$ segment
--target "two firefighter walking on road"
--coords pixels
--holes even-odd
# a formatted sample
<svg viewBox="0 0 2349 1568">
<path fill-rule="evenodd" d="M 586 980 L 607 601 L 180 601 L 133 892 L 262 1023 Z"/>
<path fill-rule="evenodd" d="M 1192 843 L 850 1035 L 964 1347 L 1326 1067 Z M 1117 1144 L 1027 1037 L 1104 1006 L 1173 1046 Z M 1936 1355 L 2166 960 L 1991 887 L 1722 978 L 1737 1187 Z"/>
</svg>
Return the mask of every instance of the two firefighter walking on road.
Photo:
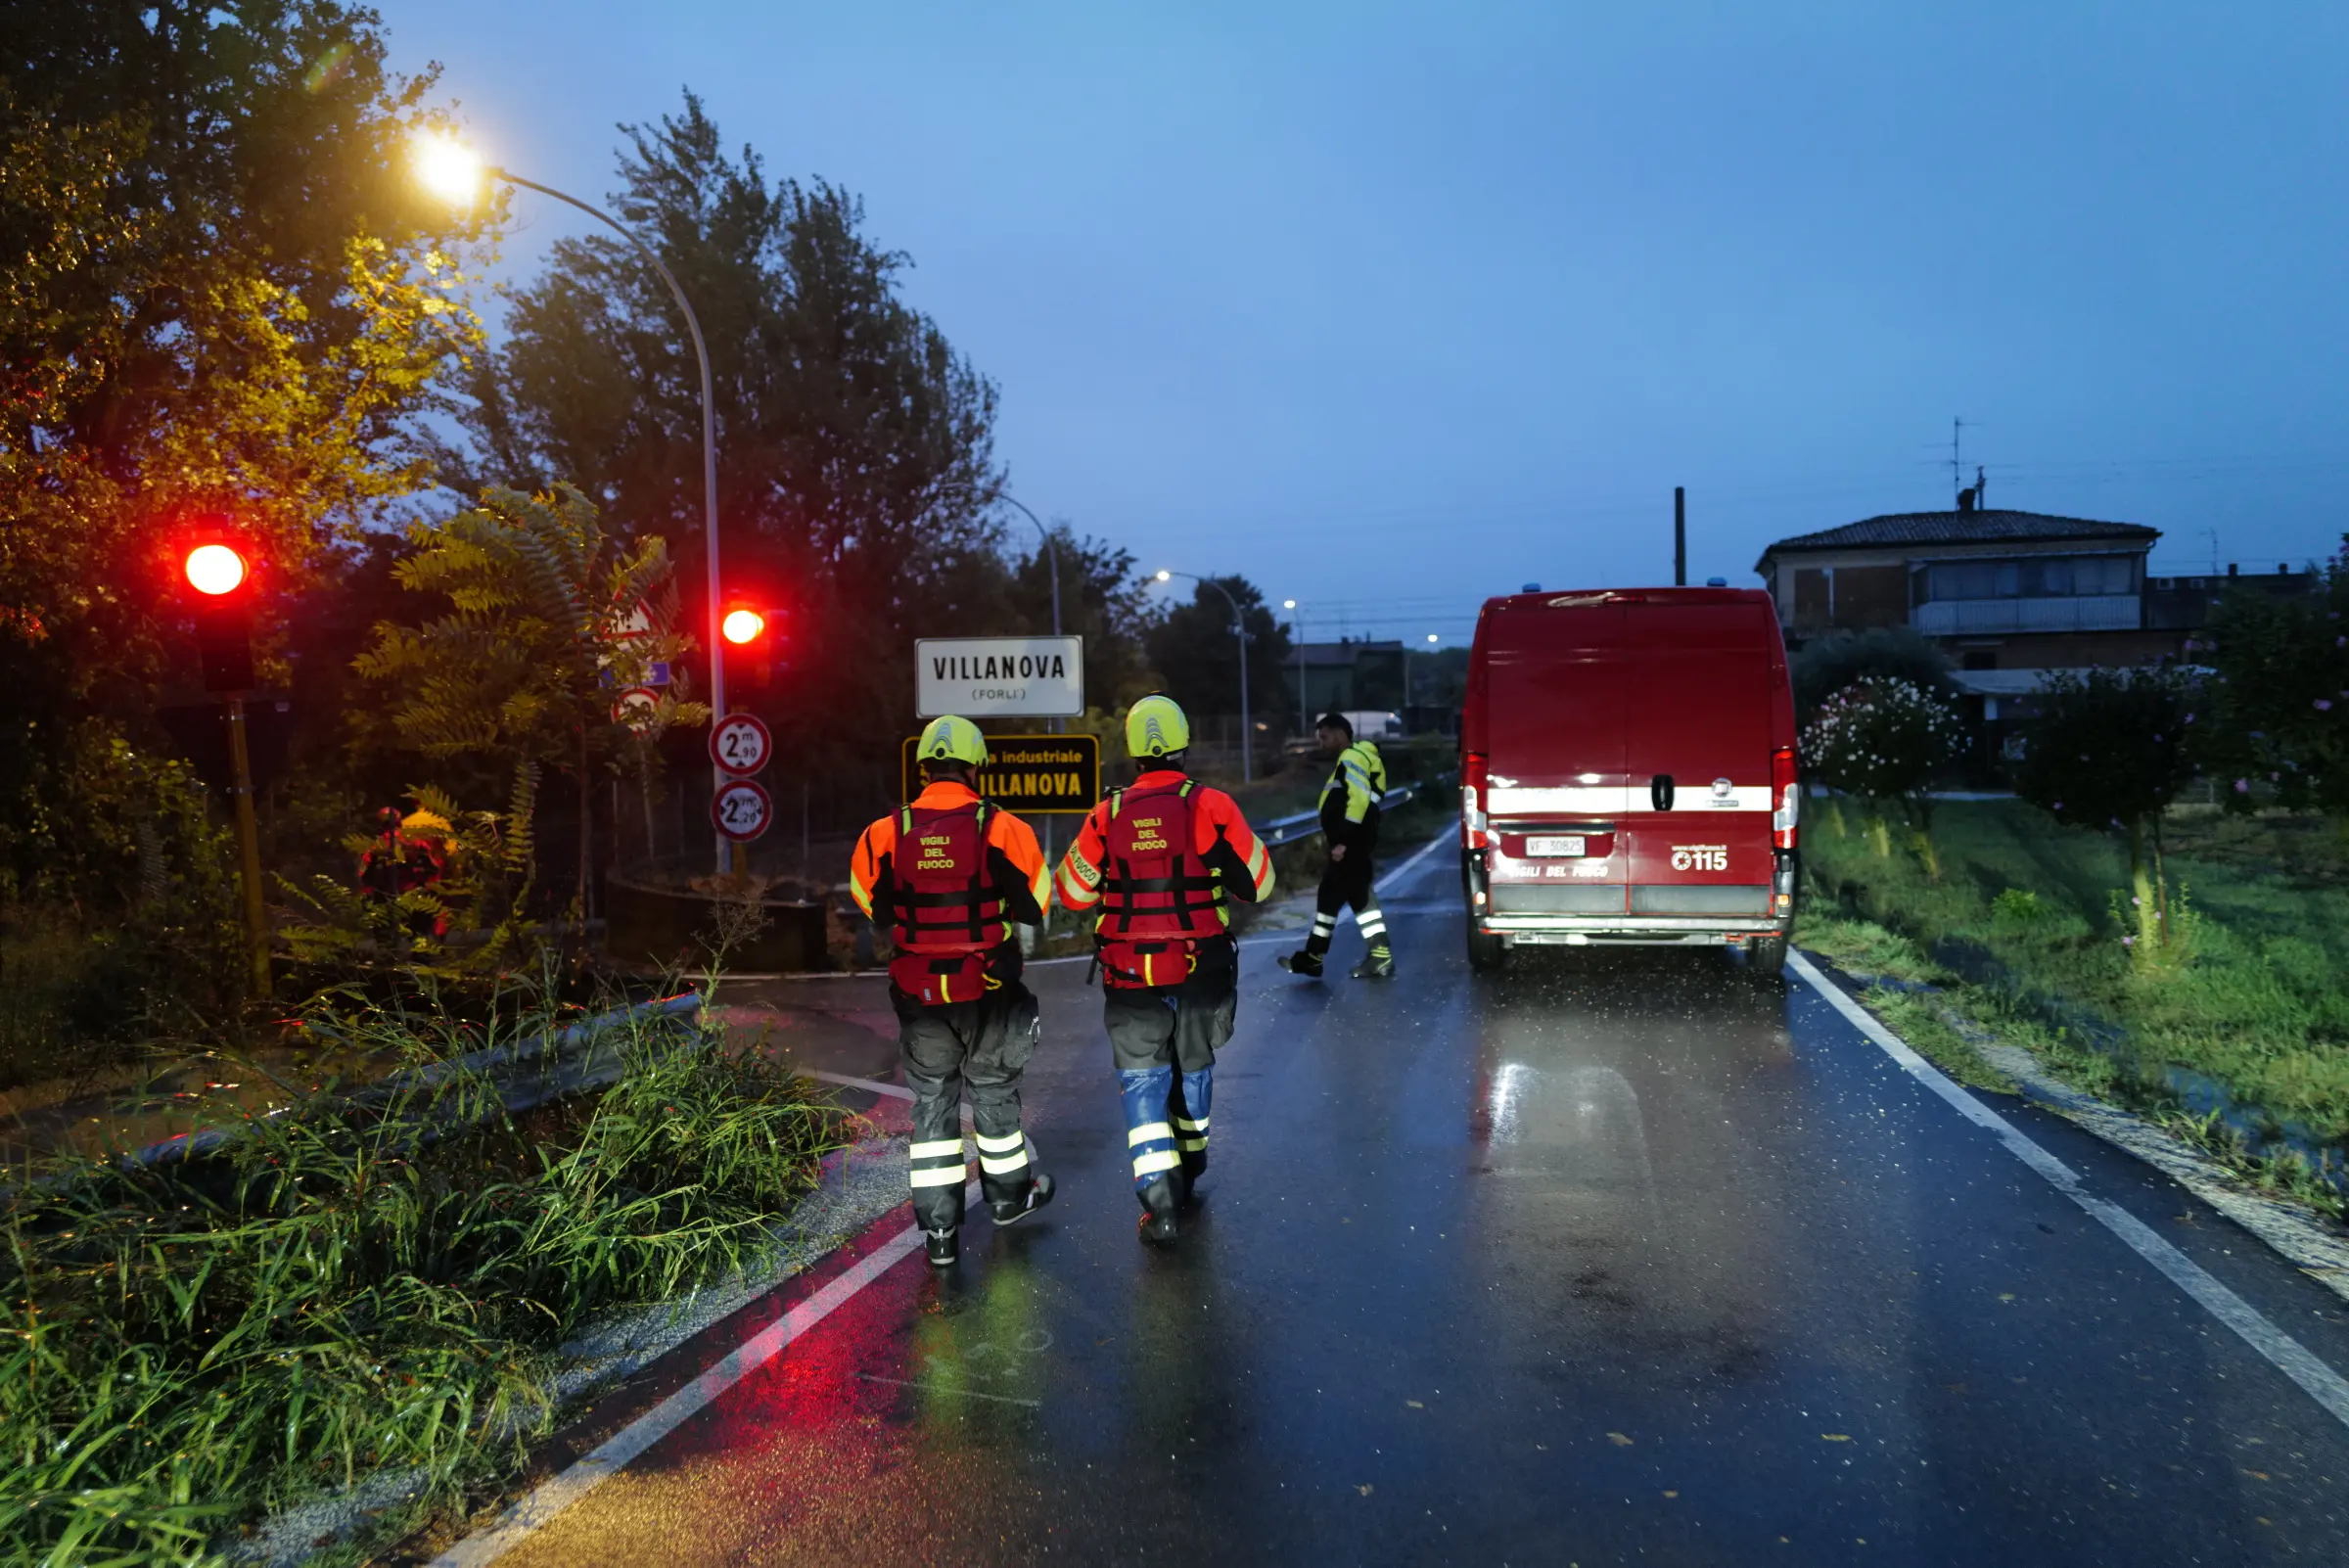
<svg viewBox="0 0 2349 1568">
<path fill-rule="evenodd" d="M 1380 802 L 1389 788 L 1383 761 L 1372 742 L 1355 739 L 1352 724 L 1343 714 L 1329 712 L 1316 720 L 1316 736 L 1323 755 L 1336 761 L 1320 796 L 1319 813 L 1328 858 L 1317 892 L 1314 921 L 1304 948 L 1279 958 L 1283 969 L 1310 978 L 1321 978 L 1341 911 L 1351 906 L 1367 948 L 1365 959 L 1351 972 L 1358 979 L 1391 979 L 1396 968 L 1386 926 L 1374 890 L 1374 860 L 1381 816 Z"/>
<path fill-rule="evenodd" d="M 953 1264 L 964 1207 L 964 1152 L 959 1104 L 968 1092 L 985 1198 L 998 1226 L 1024 1220 L 1053 1198 L 1053 1178 L 1036 1171 L 1021 1118 L 1020 1079 L 1041 1031 L 1036 1001 L 1025 985 L 1013 924 L 1039 924 L 1053 893 L 1034 831 L 1017 817 L 981 800 L 974 786 L 987 755 L 985 738 L 967 718 L 934 719 L 916 745 L 927 783 L 913 803 L 868 826 L 852 853 L 851 891 L 862 911 L 895 934 L 890 978 L 905 1079 L 915 1095 L 909 1181 L 933 1265 Z M 1274 886 L 1269 856 L 1229 796 L 1187 776 L 1188 719 L 1169 697 L 1139 700 L 1126 719 L 1127 746 L 1141 772 L 1089 812 L 1055 879 L 1064 905 L 1092 913 L 1107 1030 L 1120 1084 L 1143 1238 L 1172 1242 L 1207 1161 L 1215 1052 L 1231 1038 L 1237 1007 L 1238 951 L 1230 931 L 1230 901 L 1259 902 Z"/>
</svg>

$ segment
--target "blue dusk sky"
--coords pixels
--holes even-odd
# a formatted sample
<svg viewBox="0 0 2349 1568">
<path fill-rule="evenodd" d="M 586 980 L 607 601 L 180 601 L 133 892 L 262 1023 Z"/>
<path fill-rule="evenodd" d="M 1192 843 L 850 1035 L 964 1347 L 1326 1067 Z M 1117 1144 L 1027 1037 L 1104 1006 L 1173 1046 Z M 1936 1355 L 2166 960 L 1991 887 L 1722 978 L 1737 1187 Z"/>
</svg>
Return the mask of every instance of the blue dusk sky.
<svg viewBox="0 0 2349 1568">
<path fill-rule="evenodd" d="M 1272 600 L 1303 599 L 1308 632 L 1464 638 L 1482 596 L 1518 587 L 1668 582 L 1672 486 L 1689 487 L 1691 576 L 1745 583 L 1769 540 L 1883 512 L 1950 507 L 1952 418 L 1963 416 L 1965 476 L 1987 463 L 1990 504 L 2158 526 L 2155 570 L 2303 562 L 2335 549 L 2349 521 L 2349 290 L 2348 5 L 2274 4 L 1238 4 L 387 0 L 395 66 L 442 65 L 442 86 L 486 155 L 530 177 L 594 197 L 612 189 L 616 122 L 654 119 L 697 90 L 732 145 L 753 144 L 775 174 L 826 176 L 862 196 L 872 236 L 913 257 L 904 291 L 1002 391 L 997 447 L 1022 500 L 1132 550 L 1145 566 L 1247 574 Z M 529 277 L 569 215 L 526 196 L 505 275 Z"/>
</svg>

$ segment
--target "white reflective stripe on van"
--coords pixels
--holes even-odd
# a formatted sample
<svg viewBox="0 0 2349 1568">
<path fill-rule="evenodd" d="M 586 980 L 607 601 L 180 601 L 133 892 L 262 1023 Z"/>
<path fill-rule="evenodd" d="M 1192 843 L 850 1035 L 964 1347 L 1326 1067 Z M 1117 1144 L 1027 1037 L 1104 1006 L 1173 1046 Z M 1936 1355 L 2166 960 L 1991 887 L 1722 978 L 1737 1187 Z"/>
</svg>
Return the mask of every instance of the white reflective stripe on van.
<svg viewBox="0 0 2349 1568">
<path fill-rule="evenodd" d="M 1712 810 L 1730 811 L 1770 812 L 1774 808 L 1768 786 L 1733 787 L 1727 796 L 1717 795 L 1710 782 L 1693 785 L 1688 781 L 1677 780 L 1673 809 L 1677 813 L 1702 812 Z M 1632 790 L 1628 809 L 1634 812 L 1653 812 L 1655 808 L 1650 791 L 1635 787 Z"/>
<path fill-rule="evenodd" d="M 1489 788 L 1486 808 L 1488 816 L 1548 814 L 1615 814 L 1628 808 L 1629 792 L 1621 786 L 1577 787 L 1504 787 L 1496 785 Z"/>
<path fill-rule="evenodd" d="M 1636 784 L 1627 788 L 1619 786 L 1568 787 L 1490 787 L 1486 804 L 1487 816 L 1566 815 L 1611 815 L 1621 813 L 1651 813 L 1655 810 L 1650 788 Z M 1731 811 L 1771 812 L 1774 807 L 1768 785 L 1733 787 L 1727 796 L 1716 796 L 1711 782 L 1677 781 L 1673 808 L 1676 812 Z"/>
</svg>

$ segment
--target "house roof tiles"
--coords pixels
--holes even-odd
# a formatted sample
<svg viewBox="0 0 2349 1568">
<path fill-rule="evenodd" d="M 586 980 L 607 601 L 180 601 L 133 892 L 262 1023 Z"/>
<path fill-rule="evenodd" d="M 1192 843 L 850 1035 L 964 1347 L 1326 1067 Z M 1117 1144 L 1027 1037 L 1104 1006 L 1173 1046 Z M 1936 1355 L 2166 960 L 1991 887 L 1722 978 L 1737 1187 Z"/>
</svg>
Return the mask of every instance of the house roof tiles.
<svg viewBox="0 0 2349 1568">
<path fill-rule="evenodd" d="M 1902 546 L 2106 539 L 2151 542 L 2160 536 L 2158 530 L 2141 525 L 2063 517 L 2020 511 L 1986 509 L 1982 510 L 1888 514 L 1827 530 L 1781 539 L 1767 547 L 1763 558 L 1782 552 Z"/>
</svg>

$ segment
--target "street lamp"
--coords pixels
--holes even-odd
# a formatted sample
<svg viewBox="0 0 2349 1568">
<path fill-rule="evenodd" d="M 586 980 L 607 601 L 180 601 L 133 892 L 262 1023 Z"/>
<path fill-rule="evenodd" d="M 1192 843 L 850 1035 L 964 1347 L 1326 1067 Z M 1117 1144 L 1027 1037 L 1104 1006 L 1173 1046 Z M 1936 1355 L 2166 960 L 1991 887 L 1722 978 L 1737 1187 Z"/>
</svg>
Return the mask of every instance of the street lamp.
<svg viewBox="0 0 2349 1568">
<path fill-rule="evenodd" d="M 1296 645 L 1299 662 L 1299 718 L 1301 735 L 1309 730 L 1312 717 L 1308 701 L 1308 663 L 1307 646 L 1302 629 L 1302 611 L 1299 601 L 1292 599 L 1283 600 L 1283 608 L 1291 612 L 1293 639 Z"/>
<path fill-rule="evenodd" d="M 1156 581 L 1165 582 L 1177 576 L 1212 587 L 1224 598 L 1234 617 L 1234 629 L 1239 648 L 1240 713 L 1242 740 L 1243 783 L 1252 781 L 1253 736 L 1250 717 L 1247 664 L 1247 637 L 1243 615 L 1235 599 L 1227 589 L 1214 579 L 1191 574 L 1162 569 L 1155 574 Z"/>
<path fill-rule="evenodd" d="M 577 198 L 487 163 L 458 139 L 438 131 L 418 135 L 414 146 L 415 169 L 420 181 L 453 205 L 466 206 L 479 199 L 490 181 L 499 181 L 547 195 L 592 216 L 622 237 L 663 278 L 683 315 L 699 367 L 703 439 L 709 648 L 713 720 L 727 716 L 723 638 L 713 378 L 705 342 L 697 317 L 676 279 L 652 248 L 610 214 Z M 729 842 L 721 832 L 715 837 L 716 870 L 721 877 L 730 871 Z M 723 784 L 724 771 L 713 762 L 713 792 Z"/>
</svg>

